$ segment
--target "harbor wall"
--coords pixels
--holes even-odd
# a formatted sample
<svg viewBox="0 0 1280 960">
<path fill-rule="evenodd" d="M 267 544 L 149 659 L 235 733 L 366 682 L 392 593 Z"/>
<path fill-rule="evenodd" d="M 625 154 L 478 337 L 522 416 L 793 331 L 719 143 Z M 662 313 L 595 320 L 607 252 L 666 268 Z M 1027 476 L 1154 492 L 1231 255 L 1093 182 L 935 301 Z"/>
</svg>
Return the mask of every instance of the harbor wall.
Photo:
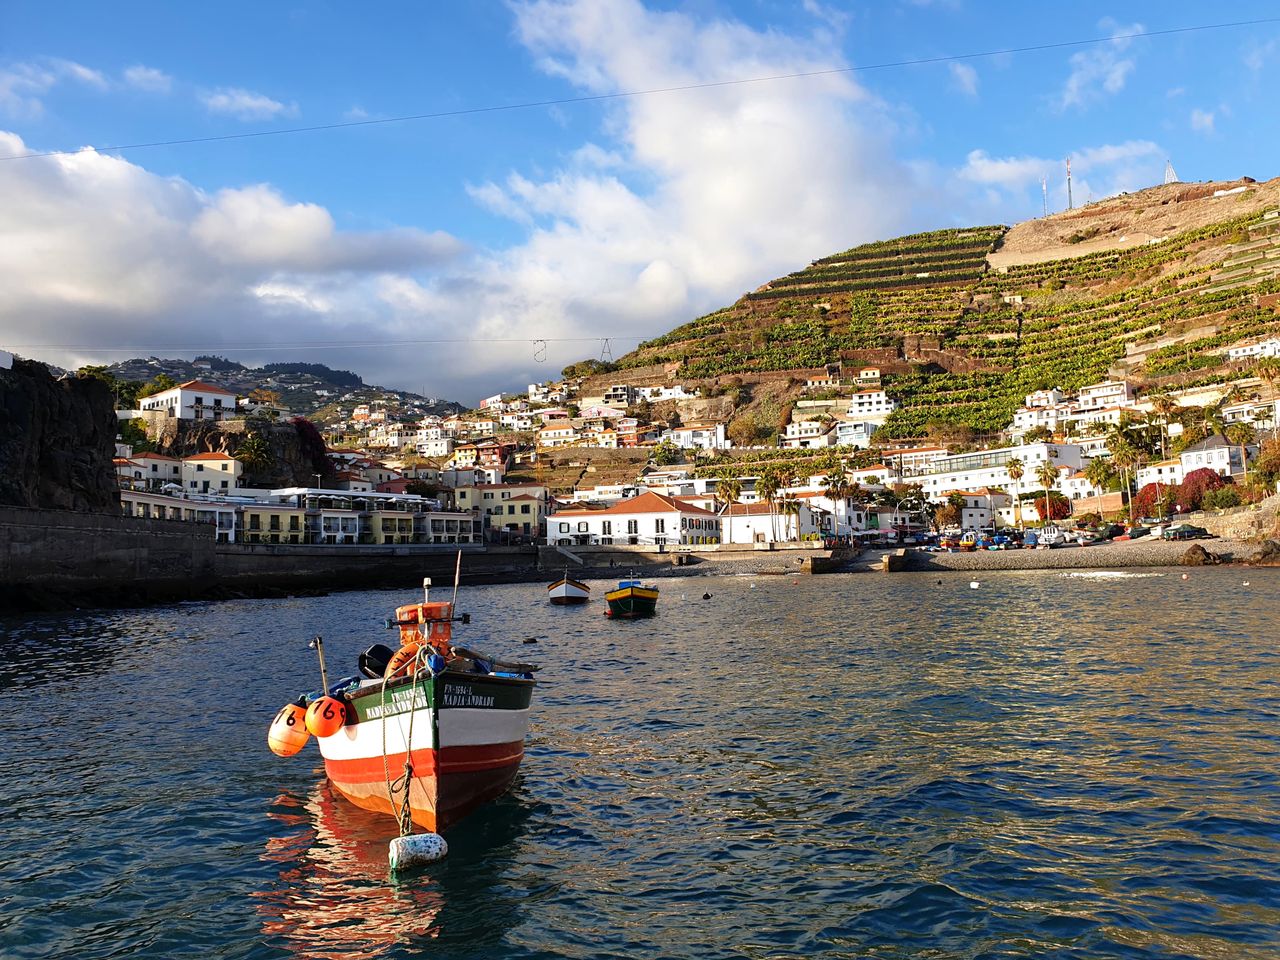
<svg viewBox="0 0 1280 960">
<path fill-rule="evenodd" d="M 452 582 L 459 547 L 446 545 L 375 547 L 296 546 L 216 543 L 209 525 L 110 514 L 0 506 L 0 609 L 61 609 L 96 606 L 122 606 L 178 600 L 277 595 L 285 591 L 417 586 L 426 575 L 441 583 Z M 483 547 L 463 545 L 462 579 L 470 584 L 539 578 L 536 547 Z"/>
</svg>

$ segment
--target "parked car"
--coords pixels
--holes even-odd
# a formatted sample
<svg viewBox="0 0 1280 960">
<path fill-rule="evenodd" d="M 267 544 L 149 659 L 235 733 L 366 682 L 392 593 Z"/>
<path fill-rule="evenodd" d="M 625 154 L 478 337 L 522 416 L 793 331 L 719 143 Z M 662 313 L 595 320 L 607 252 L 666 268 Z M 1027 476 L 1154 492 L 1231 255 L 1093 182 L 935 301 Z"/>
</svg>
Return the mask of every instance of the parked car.
<svg viewBox="0 0 1280 960">
<path fill-rule="evenodd" d="M 1171 527 L 1164 531 L 1162 538 L 1168 541 L 1209 538 L 1214 537 L 1206 529 L 1186 524 Z"/>
</svg>

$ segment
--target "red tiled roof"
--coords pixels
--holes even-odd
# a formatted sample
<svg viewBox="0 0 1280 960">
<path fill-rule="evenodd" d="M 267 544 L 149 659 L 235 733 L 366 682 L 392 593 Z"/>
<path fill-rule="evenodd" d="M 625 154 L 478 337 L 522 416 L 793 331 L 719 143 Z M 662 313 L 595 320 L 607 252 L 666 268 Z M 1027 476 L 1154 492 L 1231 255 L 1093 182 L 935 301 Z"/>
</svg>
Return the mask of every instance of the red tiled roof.
<svg viewBox="0 0 1280 960">
<path fill-rule="evenodd" d="M 136 460 L 149 459 L 177 462 L 181 462 L 179 458 L 169 456 L 150 452 L 138 453 L 133 455 L 132 459 Z"/>
<path fill-rule="evenodd" d="M 559 511 L 556 516 L 596 514 L 627 515 L 641 513 L 659 513 L 680 512 L 703 516 L 714 517 L 714 513 L 693 505 L 681 502 L 674 498 L 648 491 L 636 497 L 622 501 L 602 510 L 581 510 Z"/>
<path fill-rule="evenodd" d="M 225 389 L 199 380 L 193 380 L 178 385 L 178 389 L 199 390 L 203 392 L 218 393 L 231 396 L 235 396 L 234 392 Z"/>
<path fill-rule="evenodd" d="M 235 460 L 235 457 L 222 453 L 208 452 L 189 456 L 182 459 L 187 460 L 208 461 L 211 460 Z"/>
</svg>

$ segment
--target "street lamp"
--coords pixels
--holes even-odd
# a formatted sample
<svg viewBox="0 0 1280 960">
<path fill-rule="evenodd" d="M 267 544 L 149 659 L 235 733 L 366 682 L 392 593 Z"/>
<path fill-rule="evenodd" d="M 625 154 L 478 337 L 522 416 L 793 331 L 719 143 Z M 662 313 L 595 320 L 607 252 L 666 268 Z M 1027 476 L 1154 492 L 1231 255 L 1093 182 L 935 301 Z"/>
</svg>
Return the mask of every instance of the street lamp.
<svg viewBox="0 0 1280 960">
<path fill-rule="evenodd" d="M 315 480 L 315 484 L 317 489 L 319 489 L 321 485 L 321 474 L 317 473 L 314 473 L 313 476 Z"/>
</svg>

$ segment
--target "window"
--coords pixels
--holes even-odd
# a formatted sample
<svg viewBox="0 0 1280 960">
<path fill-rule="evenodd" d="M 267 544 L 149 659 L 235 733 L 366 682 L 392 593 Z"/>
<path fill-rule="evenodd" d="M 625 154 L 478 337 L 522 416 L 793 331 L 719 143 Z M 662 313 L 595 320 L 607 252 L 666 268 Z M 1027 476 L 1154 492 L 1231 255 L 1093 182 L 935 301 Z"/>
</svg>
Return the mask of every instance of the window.
<svg viewBox="0 0 1280 960">
<path fill-rule="evenodd" d="M 627 520 L 627 530 L 628 534 L 638 534 L 638 520 Z"/>
<path fill-rule="evenodd" d="M 199 472 L 203 472 L 204 470 L 204 465 L 202 464 L 197 464 L 196 467 L 196 471 Z"/>
<path fill-rule="evenodd" d="M 606 520 L 602 522 L 602 527 L 601 532 L 603 536 L 612 536 L 612 523 L 610 520 Z"/>
<path fill-rule="evenodd" d="M 588 522 L 584 521 L 580 521 L 577 525 L 578 532 L 586 532 L 589 530 L 589 526 Z"/>
<path fill-rule="evenodd" d="M 665 533 L 665 519 L 656 519 L 655 522 L 655 529 L 654 527 L 656 533 Z"/>
<path fill-rule="evenodd" d="M 565 533 L 569 532 L 570 528 L 570 523 L 561 522 L 558 526 L 559 526 L 559 532 Z"/>
<path fill-rule="evenodd" d="M 530 508 L 528 504 L 522 504 L 520 510 L 521 514 L 530 514 Z"/>
</svg>

